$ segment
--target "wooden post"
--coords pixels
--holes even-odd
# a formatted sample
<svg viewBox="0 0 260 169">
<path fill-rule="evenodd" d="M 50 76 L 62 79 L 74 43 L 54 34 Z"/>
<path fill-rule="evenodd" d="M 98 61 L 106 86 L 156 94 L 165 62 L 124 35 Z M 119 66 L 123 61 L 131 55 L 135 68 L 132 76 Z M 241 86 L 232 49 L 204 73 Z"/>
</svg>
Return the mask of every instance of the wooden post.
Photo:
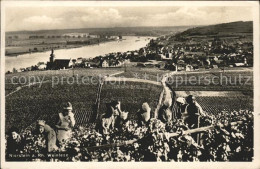
<svg viewBox="0 0 260 169">
<path fill-rule="evenodd" d="M 198 133 L 197 136 L 197 144 L 201 145 L 200 144 L 200 133 Z M 201 127 L 200 126 L 200 116 L 198 116 L 198 123 L 197 128 Z"/>
<path fill-rule="evenodd" d="M 93 121 L 96 121 L 98 117 L 100 105 L 100 101 L 101 91 L 103 85 L 104 79 L 99 80 L 101 79 L 99 79 L 98 87 L 97 92 L 95 106 L 96 109 L 95 112 L 96 113 L 94 117 Z"/>
</svg>

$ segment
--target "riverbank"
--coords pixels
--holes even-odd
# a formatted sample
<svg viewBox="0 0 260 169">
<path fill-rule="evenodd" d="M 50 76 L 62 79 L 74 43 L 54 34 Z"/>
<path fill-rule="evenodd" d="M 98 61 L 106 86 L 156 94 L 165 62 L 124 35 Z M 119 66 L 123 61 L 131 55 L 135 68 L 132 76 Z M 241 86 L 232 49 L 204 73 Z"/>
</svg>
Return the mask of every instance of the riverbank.
<svg viewBox="0 0 260 169">
<path fill-rule="evenodd" d="M 94 41 L 89 41 L 89 43 L 84 43 L 84 41 L 81 42 L 83 43 L 67 44 L 62 43 L 50 44 L 33 45 L 19 46 L 9 46 L 5 51 L 5 56 L 10 57 L 16 57 L 20 55 L 27 54 L 37 53 L 49 51 L 52 49 L 56 50 L 63 49 L 67 49 L 80 48 L 86 46 L 90 46 L 109 42 L 114 41 L 118 41 L 115 39 L 98 39 Z M 75 41 L 78 42 L 80 41 Z"/>
<path fill-rule="evenodd" d="M 110 53 L 125 52 L 138 50 L 143 47 L 144 47 L 149 43 L 149 39 L 156 38 L 154 37 L 143 37 L 129 36 L 125 36 L 122 41 L 114 40 L 106 41 L 91 45 L 75 44 L 75 45 L 68 46 L 65 48 L 60 47 L 56 49 L 54 47 L 55 59 L 71 59 L 84 58 L 88 59 L 89 58 L 93 58 L 97 56 L 104 56 Z M 42 62 L 46 63 L 49 59 L 51 50 L 54 45 L 53 44 L 50 48 L 46 49 L 42 52 L 36 52 L 23 54 L 16 57 L 12 57 L 8 56 L 5 57 L 5 72 L 14 70 L 13 68 L 17 69 L 30 67 L 37 64 L 38 62 Z M 6 47 L 9 48 L 11 47 Z"/>
</svg>

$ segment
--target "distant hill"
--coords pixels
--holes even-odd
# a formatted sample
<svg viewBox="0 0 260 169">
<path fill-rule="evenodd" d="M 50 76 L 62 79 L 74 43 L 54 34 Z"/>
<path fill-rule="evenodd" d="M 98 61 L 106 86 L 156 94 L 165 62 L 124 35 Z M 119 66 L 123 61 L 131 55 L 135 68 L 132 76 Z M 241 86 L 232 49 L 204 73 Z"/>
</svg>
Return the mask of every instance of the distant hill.
<svg viewBox="0 0 260 169">
<path fill-rule="evenodd" d="M 219 24 L 207 26 L 203 26 L 199 27 L 191 28 L 179 34 L 179 35 L 186 36 L 190 36 L 207 35 L 219 35 L 234 34 L 249 33 L 253 33 L 253 22 L 251 21 L 242 22 L 244 21 L 237 21 L 239 22 L 234 22 Z"/>
<path fill-rule="evenodd" d="M 68 33 L 87 33 L 101 35 L 122 35 L 126 36 L 127 35 L 146 36 L 159 36 L 167 34 L 181 32 L 187 29 L 193 27 L 191 26 L 169 26 L 165 27 L 123 27 L 103 28 L 92 28 L 72 29 L 65 29 L 47 30 L 27 31 L 22 31 L 6 32 L 7 35 L 19 35 L 23 34 L 38 35 L 42 35 L 51 34 L 60 35 Z"/>
</svg>

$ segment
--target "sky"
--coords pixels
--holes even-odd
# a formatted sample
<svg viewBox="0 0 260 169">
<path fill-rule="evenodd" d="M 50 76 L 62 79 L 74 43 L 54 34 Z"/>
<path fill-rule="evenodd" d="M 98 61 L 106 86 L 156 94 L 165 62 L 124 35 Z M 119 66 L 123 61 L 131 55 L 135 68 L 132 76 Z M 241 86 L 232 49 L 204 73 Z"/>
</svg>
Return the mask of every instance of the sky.
<svg viewBox="0 0 260 169">
<path fill-rule="evenodd" d="M 253 16 L 251 7 L 232 6 L 222 7 L 224 6 L 204 7 L 195 7 L 187 6 L 183 7 L 179 6 L 163 7 L 148 6 L 136 7 L 111 7 L 113 6 L 105 7 L 68 7 L 70 6 L 56 7 L 7 7 L 5 15 L 5 30 L 8 31 L 33 30 L 65 29 L 84 28 L 94 28 L 117 27 L 126 27 L 149 26 L 178 26 L 201 25 L 206 25 L 231 22 L 236 21 L 253 21 Z"/>
</svg>

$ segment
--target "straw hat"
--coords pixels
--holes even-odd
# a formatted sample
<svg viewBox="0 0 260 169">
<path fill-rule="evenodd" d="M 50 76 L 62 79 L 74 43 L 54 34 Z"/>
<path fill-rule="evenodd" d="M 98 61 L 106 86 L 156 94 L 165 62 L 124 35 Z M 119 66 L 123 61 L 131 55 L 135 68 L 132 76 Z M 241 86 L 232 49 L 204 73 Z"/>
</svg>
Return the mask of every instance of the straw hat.
<svg viewBox="0 0 260 169">
<path fill-rule="evenodd" d="M 128 116 L 128 112 L 121 112 L 120 117 L 121 119 L 126 120 Z"/>
<path fill-rule="evenodd" d="M 72 110 L 72 104 L 69 102 L 67 102 L 63 107 L 64 110 Z"/>
<path fill-rule="evenodd" d="M 38 126 L 45 126 L 45 121 L 43 120 L 38 120 L 37 123 Z"/>
<path fill-rule="evenodd" d="M 180 103 L 185 104 L 186 101 L 185 98 L 181 97 L 179 97 L 175 100 Z"/>
<path fill-rule="evenodd" d="M 142 104 L 142 109 L 145 113 L 146 112 L 150 111 L 151 108 L 149 106 L 147 102 L 146 102 Z"/>
</svg>

